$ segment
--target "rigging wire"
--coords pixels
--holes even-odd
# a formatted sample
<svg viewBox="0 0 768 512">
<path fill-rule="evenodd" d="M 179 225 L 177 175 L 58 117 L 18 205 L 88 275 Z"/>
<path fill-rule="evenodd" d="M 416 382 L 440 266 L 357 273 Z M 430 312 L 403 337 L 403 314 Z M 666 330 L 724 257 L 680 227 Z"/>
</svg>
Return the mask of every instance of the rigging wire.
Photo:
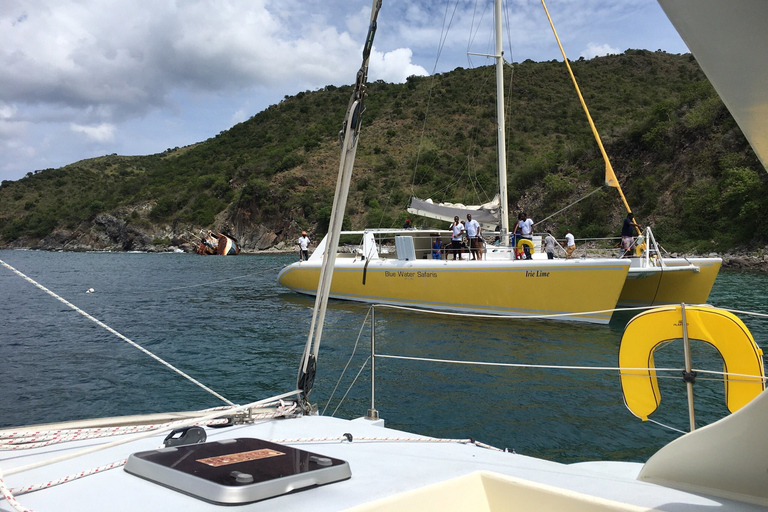
<svg viewBox="0 0 768 512">
<path fill-rule="evenodd" d="M 231 406 L 235 406 L 235 404 L 220 394 L 164 360 L 96 318 L 86 312 L 11 266 L 0 259 L 0 264 L 57 300 L 85 317 L 147 355 L 168 368 L 224 402 Z"/>
<path fill-rule="evenodd" d="M 355 377 L 345 393 L 341 399 L 331 415 L 333 417 L 341 406 L 348 394 L 352 389 L 360 376 L 367 365 L 371 358 L 369 355 L 368 358 L 364 361 Z"/>
<path fill-rule="evenodd" d="M 366 315 L 361 324 L 361 326 L 351 354 L 337 381 L 336 385 L 331 393 L 321 414 L 324 415 L 335 393 L 351 362 L 354 357 L 365 326 L 368 319 L 372 312 L 372 308 L 368 308 Z M 335 409 L 333 414 L 335 414 L 336 410 Z"/>
<path fill-rule="evenodd" d="M 534 225 L 540 224 L 549 219 L 574 206 L 583 200 L 586 199 L 604 188 L 605 184 L 600 186 L 588 194 L 573 202 L 563 208 L 552 214 L 539 221 L 537 221 Z"/>
<path fill-rule="evenodd" d="M 457 11 L 459 0 L 456 0 L 450 19 L 448 19 L 449 3 L 446 3 L 438 46 L 434 63 L 432 68 L 430 86 L 428 91 L 421 132 L 420 141 L 418 148 L 411 181 L 411 196 L 415 196 L 415 184 L 416 174 L 420 161 L 421 154 L 425 137 L 428 115 L 432 97 L 437 78 L 436 72 L 439 61 L 448 36 L 449 31 Z"/>
</svg>

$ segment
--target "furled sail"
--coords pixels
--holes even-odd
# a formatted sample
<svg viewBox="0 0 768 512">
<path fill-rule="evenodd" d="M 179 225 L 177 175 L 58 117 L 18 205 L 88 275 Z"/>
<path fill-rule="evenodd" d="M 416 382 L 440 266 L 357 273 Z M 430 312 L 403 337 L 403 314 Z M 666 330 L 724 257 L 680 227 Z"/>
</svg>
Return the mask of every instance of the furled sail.
<svg viewBox="0 0 768 512">
<path fill-rule="evenodd" d="M 413 196 L 407 211 L 412 214 L 449 222 L 453 222 L 455 216 L 459 216 L 460 220 L 465 220 L 467 214 L 471 214 L 473 219 L 480 223 L 481 227 L 486 230 L 496 230 L 500 222 L 500 203 L 498 194 L 492 201 L 481 205 L 464 205 L 460 203 L 434 203 L 432 199 L 423 200 Z"/>
<path fill-rule="evenodd" d="M 661 6 L 688 47 L 741 129 L 763 165 L 768 169 L 768 61 L 765 57 L 765 50 L 768 46 L 768 6 L 764 0 L 719 1 L 715 0 L 658 0 Z"/>
</svg>

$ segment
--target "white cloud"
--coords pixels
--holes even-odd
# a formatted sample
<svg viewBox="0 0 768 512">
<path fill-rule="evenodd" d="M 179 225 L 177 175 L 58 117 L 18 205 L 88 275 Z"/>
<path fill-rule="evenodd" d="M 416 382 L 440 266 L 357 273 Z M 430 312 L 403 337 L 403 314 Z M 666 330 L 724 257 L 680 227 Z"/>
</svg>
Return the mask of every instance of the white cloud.
<svg viewBox="0 0 768 512">
<path fill-rule="evenodd" d="M 615 55 L 623 53 L 622 51 L 612 47 L 608 44 L 604 44 L 600 45 L 596 43 L 590 42 L 587 46 L 587 48 L 581 52 L 580 56 L 586 59 L 591 59 L 598 56 L 603 56 L 611 54 Z"/>
<path fill-rule="evenodd" d="M 109 142 L 114 140 L 116 127 L 113 124 L 103 123 L 93 126 L 81 125 L 73 123 L 69 126 L 73 132 L 85 134 L 90 139 L 99 142 Z"/>
<path fill-rule="evenodd" d="M 234 113 L 230 119 L 233 125 L 246 121 L 249 117 L 248 112 L 244 108 L 240 108 Z"/>
<path fill-rule="evenodd" d="M 11 105 L 0 102 L 0 119 L 11 119 L 16 113 L 18 109 L 15 105 Z"/>
<path fill-rule="evenodd" d="M 56 167 L 102 153 L 146 154 L 197 142 L 246 119 L 283 97 L 304 90 L 353 83 L 370 14 L 370 0 L 163 0 L 59 0 L 55 2 L 0 0 L 0 148 L 33 147 L 34 159 L 25 159 L 21 153 L 0 151 L 0 179 L 17 178 L 36 168 Z M 410 75 L 422 75 L 433 69 L 440 40 L 445 42 L 437 72 L 467 65 L 466 49 L 473 33 L 471 51 L 488 53 L 491 47 L 488 28 L 493 14 L 489 2 L 457 2 L 440 3 L 388 0 L 381 9 L 369 77 L 402 83 Z M 669 48 L 659 30 L 672 31 L 654 0 L 551 0 L 548 5 L 567 50 L 587 47 L 587 41 L 602 41 L 611 52 L 616 48 Z M 504 34 L 512 36 L 512 52 L 506 54 L 508 60 L 560 58 L 540 6 L 520 0 L 512 0 L 504 17 L 511 22 Z M 653 32 L 648 44 L 638 34 L 644 31 Z M 474 59 L 474 65 L 488 64 L 484 59 Z M 176 129 L 164 128 L 168 120 Z"/>
<path fill-rule="evenodd" d="M 412 63 L 412 58 L 413 52 L 407 48 L 401 48 L 385 53 L 378 52 L 374 49 L 371 53 L 369 68 L 369 75 L 371 80 L 381 79 L 387 82 L 400 83 L 405 82 L 406 78 L 413 75 L 417 75 L 421 76 L 428 75 L 428 72 L 421 66 Z"/>
</svg>

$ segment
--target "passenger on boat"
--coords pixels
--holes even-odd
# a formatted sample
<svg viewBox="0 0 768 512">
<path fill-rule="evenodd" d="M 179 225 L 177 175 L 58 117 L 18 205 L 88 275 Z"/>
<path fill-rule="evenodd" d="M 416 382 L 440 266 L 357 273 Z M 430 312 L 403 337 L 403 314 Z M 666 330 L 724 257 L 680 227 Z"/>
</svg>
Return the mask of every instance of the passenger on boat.
<svg viewBox="0 0 768 512">
<path fill-rule="evenodd" d="M 631 212 L 629 212 L 624 220 L 621 235 L 621 242 L 623 251 L 622 258 L 631 257 L 631 249 L 633 241 L 633 227 L 640 229 L 640 226 L 634 222 L 633 216 Z"/>
<path fill-rule="evenodd" d="M 464 225 L 459 221 L 459 217 L 455 215 L 454 221 L 450 228 L 452 232 L 451 243 L 451 251 L 453 255 L 454 262 L 457 259 L 461 260 L 461 253 L 462 235 L 465 230 Z"/>
<path fill-rule="evenodd" d="M 524 214 L 520 213 L 517 220 L 510 233 L 510 245 L 513 247 L 515 255 L 515 259 L 520 259 L 521 256 L 517 248 L 517 244 L 518 240 L 522 237 L 522 226 L 521 224 L 524 220 Z"/>
<path fill-rule="evenodd" d="M 566 258 L 569 259 L 573 256 L 572 255 L 576 248 L 575 243 L 574 235 L 567 228 L 565 238 L 566 236 Z"/>
<path fill-rule="evenodd" d="M 547 235 L 544 240 L 544 246 L 547 256 L 550 260 L 554 259 L 554 255 L 555 245 L 557 242 L 553 235 L 552 236 L 551 230 L 547 229 Z"/>
<path fill-rule="evenodd" d="M 479 224 L 476 220 L 473 220 L 471 214 L 467 214 L 466 230 L 469 241 L 469 246 L 471 254 L 473 260 L 482 260 L 482 254 L 481 250 L 482 246 L 480 235 L 481 235 L 481 228 Z"/>
<path fill-rule="evenodd" d="M 520 224 L 521 238 L 528 240 L 532 242 L 532 230 L 534 222 L 527 216 L 528 215 L 524 213 L 519 217 L 523 220 Z M 523 247 L 524 255 L 524 259 L 532 259 L 530 248 L 529 244 L 524 244 Z"/>
<path fill-rule="evenodd" d="M 442 242 L 440 238 L 439 237 L 434 240 L 434 242 L 432 246 L 432 259 L 437 259 L 437 260 L 441 259 L 442 249 Z"/>
<path fill-rule="evenodd" d="M 307 235 L 306 231 L 302 231 L 301 237 L 298 240 L 300 261 L 307 261 L 309 256 L 308 253 L 308 247 L 310 243 L 310 240 Z"/>
<path fill-rule="evenodd" d="M 412 228 L 411 221 L 410 219 L 406 219 L 406 220 L 403 226 L 403 229 L 410 229 Z"/>
</svg>

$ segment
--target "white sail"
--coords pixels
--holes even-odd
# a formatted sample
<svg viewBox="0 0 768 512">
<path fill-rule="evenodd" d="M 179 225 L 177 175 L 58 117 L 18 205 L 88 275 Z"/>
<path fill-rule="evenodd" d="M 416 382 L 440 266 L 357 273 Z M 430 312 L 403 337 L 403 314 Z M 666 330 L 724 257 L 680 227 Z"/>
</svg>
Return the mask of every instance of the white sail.
<svg viewBox="0 0 768 512">
<path fill-rule="evenodd" d="M 717 0 L 658 0 L 661 6 L 709 79 L 745 135 L 764 167 L 768 167 L 768 67 L 765 51 L 768 46 L 768 3 L 763 0 L 741 0 L 737 2 Z"/>
<path fill-rule="evenodd" d="M 466 205 L 459 203 L 436 203 L 431 199 L 423 200 L 412 196 L 410 206 L 406 209 L 410 213 L 438 220 L 442 220 L 451 223 L 456 215 L 461 219 L 465 219 L 467 214 L 471 214 L 473 219 L 480 223 L 483 229 L 495 231 L 500 223 L 500 205 L 498 194 L 492 201 L 481 205 Z"/>
</svg>

